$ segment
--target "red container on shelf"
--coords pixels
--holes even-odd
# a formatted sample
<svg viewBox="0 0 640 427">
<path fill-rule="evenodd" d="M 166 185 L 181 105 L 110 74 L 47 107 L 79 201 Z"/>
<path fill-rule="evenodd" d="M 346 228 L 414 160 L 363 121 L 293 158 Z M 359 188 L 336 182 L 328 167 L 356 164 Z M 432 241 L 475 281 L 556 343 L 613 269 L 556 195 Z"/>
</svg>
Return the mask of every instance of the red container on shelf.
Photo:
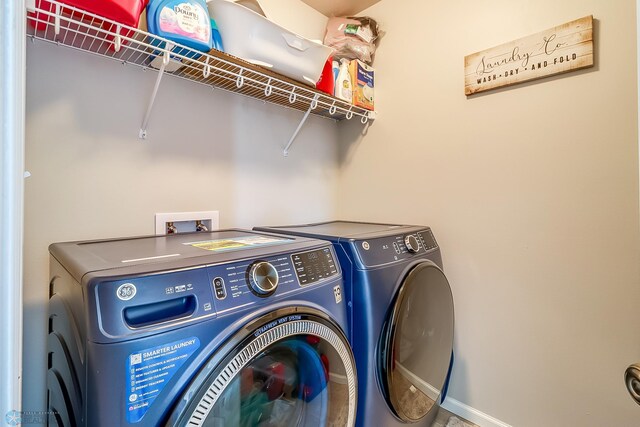
<svg viewBox="0 0 640 427">
<path fill-rule="evenodd" d="M 332 57 L 330 56 L 325 64 L 319 80 L 316 85 L 316 89 L 324 92 L 332 96 L 333 96 L 334 92 L 334 85 L 335 83 L 333 78 L 332 63 Z"/>
<path fill-rule="evenodd" d="M 59 0 L 60 2 L 79 9 L 134 28 L 138 26 L 139 19 L 145 8 L 149 0 Z M 30 25 L 40 31 L 45 30 L 54 21 L 54 17 L 48 14 L 37 12 L 30 12 L 28 21 Z M 100 27 L 104 30 L 110 32 L 117 32 L 118 30 L 115 24 L 86 16 L 84 20 L 89 22 L 93 26 Z M 57 5 L 45 0 L 36 0 L 36 9 L 43 10 L 49 12 L 55 12 Z M 69 16 L 79 20 L 79 13 L 67 8 L 63 5 L 60 11 L 60 15 Z M 126 37 L 133 37 L 133 31 L 122 29 L 121 28 L 119 34 Z M 106 40 L 113 41 L 113 35 L 107 35 Z M 118 50 L 111 45 L 111 50 Z M 123 39 L 122 44 L 126 43 Z"/>
</svg>

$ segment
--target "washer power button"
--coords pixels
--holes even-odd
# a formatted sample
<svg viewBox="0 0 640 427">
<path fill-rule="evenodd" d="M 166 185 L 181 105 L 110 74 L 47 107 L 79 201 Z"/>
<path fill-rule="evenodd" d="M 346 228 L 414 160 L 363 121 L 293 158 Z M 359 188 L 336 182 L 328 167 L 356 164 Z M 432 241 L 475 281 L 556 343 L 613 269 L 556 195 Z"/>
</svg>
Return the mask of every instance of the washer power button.
<svg viewBox="0 0 640 427">
<path fill-rule="evenodd" d="M 226 293 L 226 289 L 224 285 L 224 281 L 221 277 L 218 277 L 214 278 L 213 283 L 215 295 L 218 300 L 222 300 L 226 298 L 227 294 Z"/>
</svg>

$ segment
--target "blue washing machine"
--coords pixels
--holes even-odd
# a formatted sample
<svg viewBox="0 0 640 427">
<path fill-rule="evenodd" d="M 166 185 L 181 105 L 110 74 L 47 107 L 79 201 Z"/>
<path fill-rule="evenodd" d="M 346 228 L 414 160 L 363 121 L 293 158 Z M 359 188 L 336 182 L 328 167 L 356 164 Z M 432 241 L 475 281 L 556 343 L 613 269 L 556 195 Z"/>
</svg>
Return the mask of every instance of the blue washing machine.
<svg viewBox="0 0 640 427">
<path fill-rule="evenodd" d="M 308 238 L 280 237 L 250 231 L 230 230 L 217 232 L 51 244 L 48 342 L 48 407 L 51 414 L 49 426 L 241 426 L 354 426 L 357 402 L 357 379 L 353 355 L 346 335 L 347 319 L 342 273 L 331 243 Z"/>
<path fill-rule="evenodd" d="M 436 416 L 439 405 L 445 394 L 453 358 L 454 307 L 451 289 L 442 269 L 440 249 L 429 227 L 336 221 L 309 225 L 276 227 L 257 227 L 258 230 L 284 234 L 332 240 L 345 277 L 345 286 L 349 309 L 349 332 L 358 370 L 359 392 L 357 425 L 362 427 L 377 426 L 430 426 Z"/>
</svg>

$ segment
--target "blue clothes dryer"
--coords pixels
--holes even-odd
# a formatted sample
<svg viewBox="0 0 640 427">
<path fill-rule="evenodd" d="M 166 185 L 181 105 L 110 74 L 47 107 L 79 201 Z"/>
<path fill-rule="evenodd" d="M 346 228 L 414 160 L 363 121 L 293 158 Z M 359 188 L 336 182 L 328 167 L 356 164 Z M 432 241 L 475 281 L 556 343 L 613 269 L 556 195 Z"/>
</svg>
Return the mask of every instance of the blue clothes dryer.
<svg viewBox="0 0 640 427">
<path fill-rule="evenodd" d="M 436 416 L 439 405 L 445 394 L 453 358 L 454 307 L 451 289 L 443 271 L 440 251 L 430 227 L 335 221 L 310 225 L 275 227 L 258 227 L 254 230 L 330 240 L 334 245 L 345 279 L 345 287 L 349 310 L 349 335 L 356 360 L 359 385 L 357 425 L 362 427 L 379 426 L 430 426 Z"/>
<path fill-rule="evenodd" d="M 50 246 L 51 281 L 50 286 L 48 353 L 48 405 L 51 416 L 48 425 L 100 427 L 127 426 L 289 426 L 316 427 L 321 425 L 354 426 L 357 403 L 357 376 L 352 352 L 346 336 L 347 315 L 341 270 L 331 243 L 308 238 L 284 237 L 239 230 L 55 244 Z"/>
</svg>

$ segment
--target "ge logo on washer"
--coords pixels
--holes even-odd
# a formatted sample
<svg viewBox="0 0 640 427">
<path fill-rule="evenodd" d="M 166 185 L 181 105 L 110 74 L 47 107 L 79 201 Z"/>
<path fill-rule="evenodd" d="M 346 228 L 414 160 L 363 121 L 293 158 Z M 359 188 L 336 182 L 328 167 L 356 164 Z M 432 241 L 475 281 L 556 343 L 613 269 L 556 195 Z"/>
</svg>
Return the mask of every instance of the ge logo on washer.
<svg viewBox="0 0 640 427">
<path fill-rule="evenodd" d="M 119 299 L 124 301 L 132 299 L 136 294 L 137 290 L 134 284 L 130 283 L 126 283 L 121 285 L 120 285 L 117 290 L 117 296 Z"/>
</svg>

